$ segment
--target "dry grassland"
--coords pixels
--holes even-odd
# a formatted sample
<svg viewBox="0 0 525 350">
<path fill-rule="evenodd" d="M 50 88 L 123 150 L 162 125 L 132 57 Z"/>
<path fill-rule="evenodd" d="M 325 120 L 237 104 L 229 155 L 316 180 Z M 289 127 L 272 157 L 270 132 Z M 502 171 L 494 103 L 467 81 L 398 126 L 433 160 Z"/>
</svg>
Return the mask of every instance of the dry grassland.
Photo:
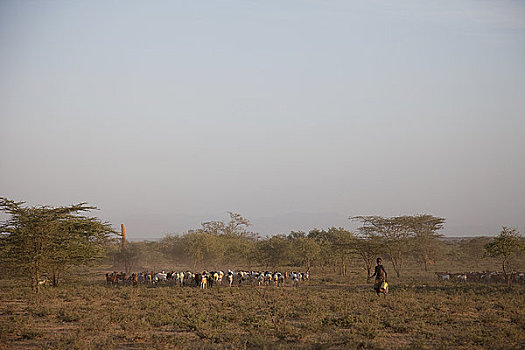
<svg viewBox="0 0 525 350">
<path fill-rule="evenodd" d="M 425 285 L 402 280 L 391 284 L 391 293 L 386 297 L 377 297 L 369 285 L 356 285 L 337 277 L 315 277 L 297 287 L 222 287 L 203 290 L 189 287 L 163 286 L 155 287 L 105 286 L 101 277 L 97 281 L 77 280 L 56 288 L 45 288 L 39 296 L 33 296 L 28 288 L 18 286 L 20 281 L 0 280 L 0 348 L 20 349 L 139 349 L 146 348 L 169 349 L 337 349 L 359 348 L 382 349 L 388 348 L 497 349 L 523 349 L 525 342 L 525 285 L 514 286 L 510 289 L 503 285 L 461 284 L 430 282 Z"/>
</svg>

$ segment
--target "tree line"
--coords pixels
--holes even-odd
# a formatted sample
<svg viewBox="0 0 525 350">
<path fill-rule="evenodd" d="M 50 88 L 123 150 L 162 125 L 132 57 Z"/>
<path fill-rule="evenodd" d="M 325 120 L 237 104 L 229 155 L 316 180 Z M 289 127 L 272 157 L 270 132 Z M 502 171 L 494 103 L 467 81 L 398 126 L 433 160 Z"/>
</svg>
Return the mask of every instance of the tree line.
<svg viewBox="0 0 525 350">
<path fill-rule="evenodd" d="M 156 242 L 130 242 L 122 245 L 122 239 L 109 223 L 84 215 L 98 208 L 84 203 L 60 207 L 29 207 L 22 203 L 0 197 L 0 210 L 7 214 L 8 218 L 0 223 L 0 252 L 1 266 L 4 271 L 13 271 L 26 276 L 37 293 L 42 275 L 49 276 L 54 286 L 58 284 L 62 274 L 70 268 L 105 261 L 125 269 L 127 273 L 149 266 L 182 265 L 195 268 L 262 267 L 269 269 L 286 266 L 302 267 L 305 271 L 313 267 L 330 267 L 346 276 L 348 264 L 358 265 L 370 276 L 377 256 L 382 256 L 390 261 L 396 276 L 401 276 L 409 265 L 417 264 L 425 270 L 438 261 L 498 258 L 506 275 L 511 263 L 518 257 L 523 256 L 524 245 L 523 238 L 516 229 L 505 227 L 496 238 L 483 237 L 456 242 L 451 244 L 444 240 L 439 232 L 443 227 L 446 219 L 426 214 L 389 217 L 377 216 L 357 216 L 348 218 L 359 223 L 360 227 L 354 232 L 341 228 L 313 229 L 308 232 L 298 231 L 263 238 L 249 230 L 251 221 L 237 213 L 229 212 L 229 221 L 211 221 L 202 223 L 200 227 L 179 235 L 168 235 Z"/>
<path fill-rule="evenodd" d="M 318 267 L 331 268 L 345 277 L 349 265 L 358 266 L 370 276 L 377 257 L 382 256 L 390 262 L 396 276 L 400 277 L 409 266 L 418 265 L 423 271 L 428 271 L 430 266 L 439 263 L 451 262 L 457 265 L 466 262 L 472 268 L 477 268 L 476 264 L 487 262 L 494 264 L 499 258 L 504 267 L 504 271 L 508 270 L 508 264 L 521 257 L 524 248 L 523 239 L 516 229 L 504 227 L 500 235 L 494 238 L 482 237 L 452 241 L 445 240 L 439 232 L 443 227 L 446 219 L 426 214 L 421 215 L 388 217 L 376 216 L 359 216 L 348 218 L 361 224 L 355 233 L 343 228 L 313 229 L 308 232 L 298 231 L 261 238 L 249 230 L 250 221 L 238 214 L 229 212 L 230 218 L 228 222 L 217 221 L 205 222 L 198 228 L 181 235 L 168 235 L 157 242 L 135 242 L 128 244 L 128 258 L 135 262 L 135 266 L 146 265 L 153 260 L 159 261 L 162 256 L 164 265 L 190 266 L 194 268 L 257 267 L 272 269 L 285 266 L 298 267 L 308 270 L 313 266 Z M 112 257 L 117 257 L 123 252 L 116 248 Z"/>
</svg>

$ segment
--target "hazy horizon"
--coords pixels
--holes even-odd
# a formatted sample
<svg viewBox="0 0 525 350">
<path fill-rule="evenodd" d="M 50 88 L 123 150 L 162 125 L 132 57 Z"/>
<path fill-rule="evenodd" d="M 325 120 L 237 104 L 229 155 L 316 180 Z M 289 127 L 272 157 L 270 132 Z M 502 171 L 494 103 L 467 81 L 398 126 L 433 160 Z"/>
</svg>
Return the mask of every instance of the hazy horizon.
<svg viewBox="0 0 525 350">
<path fill-rule="evenodd" d="M 154 3 L 87 1 L 1 1 L 0 12 L 0 196 L 36 205 L 61 206 L 85 201 L 102 209 L 94 214 L 118 227 L 125 222 L 129 239 L 149 239 L 198 227 L 203 220 L 228 220 L 227 210 L 239 213 L 253 222 L 252 230 L 264 235 L 335 226 L 354 228 L 348 217 L 356 215 L 404 215 L 429 214 L 446 218 L 444 234 L 451 236 L 495 235 L 506 225 L 525 231 L 525 3 L 517 1 L 309 1 L 159 1 Z"/>
</svg>

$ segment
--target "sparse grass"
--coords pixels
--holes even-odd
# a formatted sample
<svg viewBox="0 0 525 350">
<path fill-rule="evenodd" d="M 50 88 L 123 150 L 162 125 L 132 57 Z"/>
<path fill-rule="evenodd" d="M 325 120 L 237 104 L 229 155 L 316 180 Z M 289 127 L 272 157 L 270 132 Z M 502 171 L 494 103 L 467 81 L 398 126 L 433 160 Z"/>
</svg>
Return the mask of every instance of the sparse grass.
<svg viewBox="0 0 525 350">
<path fill-rule="evenodd" d="M 391 283 L 391 293 L 386 297 L 378 297 L 373 293 L 371 285 L 351 284 L 337 276 L 316 278 L 295 288 L 288 286 L 284 288 L 243 286 L 234 288 L 222 287 L 205 290 L 164 286 L 153 288 L 142 286 L 107 287 L 101 282 L 78 281 L 54 288 L 45 288 L 38 297 L 14 281 L 2 280 L 0 286 L 0 347 L 58 349 L 166 348 L 231 349 L 245 348 L 300 349 L 393 348 L 441 348 L 445 349 L 520 348 L 525 344 L 525 286 L 521 285 L 509 289 L 502 285 L 465 284 L 461 285 L 428 281 L 424 285 L 407 279 Z"/>
</svg>

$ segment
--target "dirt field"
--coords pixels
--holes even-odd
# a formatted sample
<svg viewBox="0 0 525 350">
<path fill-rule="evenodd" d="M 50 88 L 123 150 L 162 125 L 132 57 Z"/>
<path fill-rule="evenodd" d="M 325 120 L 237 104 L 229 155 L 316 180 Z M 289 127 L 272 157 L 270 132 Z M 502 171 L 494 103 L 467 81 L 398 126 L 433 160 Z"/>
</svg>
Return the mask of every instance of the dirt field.
<svg viewBox="0 0 525 350">
<path fill-rule="evenodd" d="M 494 348 L 520 349 L 525 343 L 525 286 L 517 285 L 510 289 L 503 285 L 439 283 L 431 280 L 426 283 L 400 280 L 392 283 L 388 297 L 378 297 L 373 293 L 371 285 L 353 284 L 339 277 L 321 278 L 317 276 L 295 288 L 289 285 L 283 288 L 242 286 L 238 287 L 216 287 L 205 290 L 189 287 L 163 286 L 157 287 L 105 286 L 101 276 L 100 280 L 90 281 L 80 279 L 56 288 L 46 287 L 38 297 L 33 296 L 28 288 L 18 286 L 20 281 L 0 280 L 0 347 L 12 349 L 103 349 L 180 348 L 203 349 L 280 349 L 415 348 L 469 349 Z"/>
</svg>

